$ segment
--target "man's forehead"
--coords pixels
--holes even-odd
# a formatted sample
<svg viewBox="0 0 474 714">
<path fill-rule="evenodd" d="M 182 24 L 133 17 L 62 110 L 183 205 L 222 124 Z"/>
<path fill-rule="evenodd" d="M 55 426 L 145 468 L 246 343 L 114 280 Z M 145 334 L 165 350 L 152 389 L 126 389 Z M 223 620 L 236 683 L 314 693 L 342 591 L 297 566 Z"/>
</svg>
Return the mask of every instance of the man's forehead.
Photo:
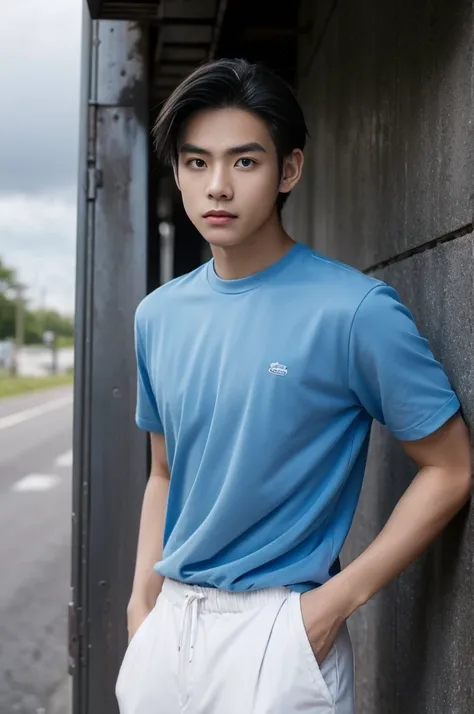
<svg viewBox="0 0 474 714">
<path fill-rule="evenodd" d="M 218 109 L 214 110 L 202 110 L 191 117 L 183 128 L 179 144 L 188 143 L 198 145 L 213 151 L 225 151 L 237 145 L 260 144 L 266 149 L 271 142 L 271 138 L 264 121 L 248 112 L 238 109 Z"/>
</svg>

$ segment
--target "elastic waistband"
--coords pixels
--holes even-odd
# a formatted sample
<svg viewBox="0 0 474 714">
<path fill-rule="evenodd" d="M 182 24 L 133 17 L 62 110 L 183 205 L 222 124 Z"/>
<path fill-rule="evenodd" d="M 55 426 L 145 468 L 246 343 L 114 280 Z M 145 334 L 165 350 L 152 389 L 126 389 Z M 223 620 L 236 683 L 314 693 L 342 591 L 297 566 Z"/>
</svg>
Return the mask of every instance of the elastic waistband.
<svg viewBox="0 0 474 714">
<path fill-rule="evenodd" d="M 232 592 L 219 589 L 186 584 L 169 578 L 165 578 L 161 593 L 166 599 L 179 606 L 183 604 L 187 596 L 194 594 L 200 596 L 200 610 L 206 612 L 242 612 L 254 608 L 258 608 L 271 602 L 281 603 L 288 598 L 291 593 L 290 588 L 267 588 L 245 592 Z"/>
</svg>

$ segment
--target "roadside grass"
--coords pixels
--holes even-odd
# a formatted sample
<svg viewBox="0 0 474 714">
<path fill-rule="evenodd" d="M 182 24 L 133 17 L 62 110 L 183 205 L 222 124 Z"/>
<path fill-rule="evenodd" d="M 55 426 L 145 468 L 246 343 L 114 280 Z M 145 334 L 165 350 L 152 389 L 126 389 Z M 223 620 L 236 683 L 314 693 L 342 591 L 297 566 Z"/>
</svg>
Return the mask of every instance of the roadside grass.
<svg viewBox="0 0 474 714">
<path fill-rule="evenodd" d="M 6 369 L 0 369 L 0 399 L 7 397 L 14 396 L 24 393 L 51 388 L 68 384 L 72 384 L 73 380 L 73 375 L 72 370 L 70 373 L 55 375 L 50 375 L 43 377 L 11 376 Z"/>
</svg>

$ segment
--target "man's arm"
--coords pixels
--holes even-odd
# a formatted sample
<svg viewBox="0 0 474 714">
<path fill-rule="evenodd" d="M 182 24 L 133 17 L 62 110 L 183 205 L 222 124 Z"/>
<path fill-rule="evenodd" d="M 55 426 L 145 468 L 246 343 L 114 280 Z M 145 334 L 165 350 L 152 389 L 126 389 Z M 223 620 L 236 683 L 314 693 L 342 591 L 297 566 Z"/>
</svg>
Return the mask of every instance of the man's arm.
<svg viewBox="0 0 474 714">
<path fill-rule="evenodd" d="M 165 440 L 163 434 L 150 434 L 152 461 L 150 476 L 145 490 L 141 516 L 135 572 L 132 591 L 127 610 L 129 641 L 140 625 L 153 608 L 163 583 L 163 578 L 154 571 L 153 566 L 162 558 L 165 513 L 169 488 L 169 471 L 166 454 Z"/>
<path fill-rule="evenodd" d="M 309 637 L 318 660 L 322 661 L 327 654 L 341 625 L 350 615 L 399 574 L 420 555 L 468 500 L 471 492 L 471 462 L 468 430 L 460 415 L 456 415 L 436 432 L 420 440 L 401 443 L 406 452 L 420 468 L 419 472 L 398 503 L 384 528 L 367 549 L 340 573 L 323 586 L 302 595 L 302 610 Z"/>
</svg>

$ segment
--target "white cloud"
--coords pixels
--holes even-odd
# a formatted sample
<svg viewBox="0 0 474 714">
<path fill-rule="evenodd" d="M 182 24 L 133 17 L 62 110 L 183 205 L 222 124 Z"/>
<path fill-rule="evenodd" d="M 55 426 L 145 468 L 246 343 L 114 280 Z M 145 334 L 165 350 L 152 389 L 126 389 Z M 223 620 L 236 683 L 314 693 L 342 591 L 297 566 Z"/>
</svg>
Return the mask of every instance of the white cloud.
<svg viewBox="0 0 474 714">
<path fill-rule="evenodd" d="M 32 305 L 38 306 L 44 298 L 46 306 L 71 314 L 74 307 L 76 210 L 75 202 L 72 195 L 68 201 L 66 196 L 50 198 L 17 195 L 17 196 L 0 196 L 0 256 L 8 265 L 16 268 L 21 282 L 28 286 L 27 295 Z"/>
<path fill-rule="evenodd" d="M 79 111 L 80 47 L 82 0 L 23 0 L 2 4 L 0 31 L 0 95 L 2 99 L 2 116 L 0 138 L 0 255 L 5 262 L 17 268 L 21 279 L 30 286 L 30 296 L 37 302 L 43 285 L 47 288 L 47 305 L 72 312 L 74 297 L 75 224 Z"/>
<path fill-rule="evenodd" d="M 16 3 L 6 3 L 2 7 L 0 29 L 0 85 L 2 100 L 2 130 L 0 134 L 0 192 L 15 192 L 23 191 L 46 193 L 52 188 L 61 188 L 76 181 L 79 110 L 81 9 L 81 0 L 57 0 L 53 2 L 41 2 L 37 0 L 24 0 Z"/>
</svg>

